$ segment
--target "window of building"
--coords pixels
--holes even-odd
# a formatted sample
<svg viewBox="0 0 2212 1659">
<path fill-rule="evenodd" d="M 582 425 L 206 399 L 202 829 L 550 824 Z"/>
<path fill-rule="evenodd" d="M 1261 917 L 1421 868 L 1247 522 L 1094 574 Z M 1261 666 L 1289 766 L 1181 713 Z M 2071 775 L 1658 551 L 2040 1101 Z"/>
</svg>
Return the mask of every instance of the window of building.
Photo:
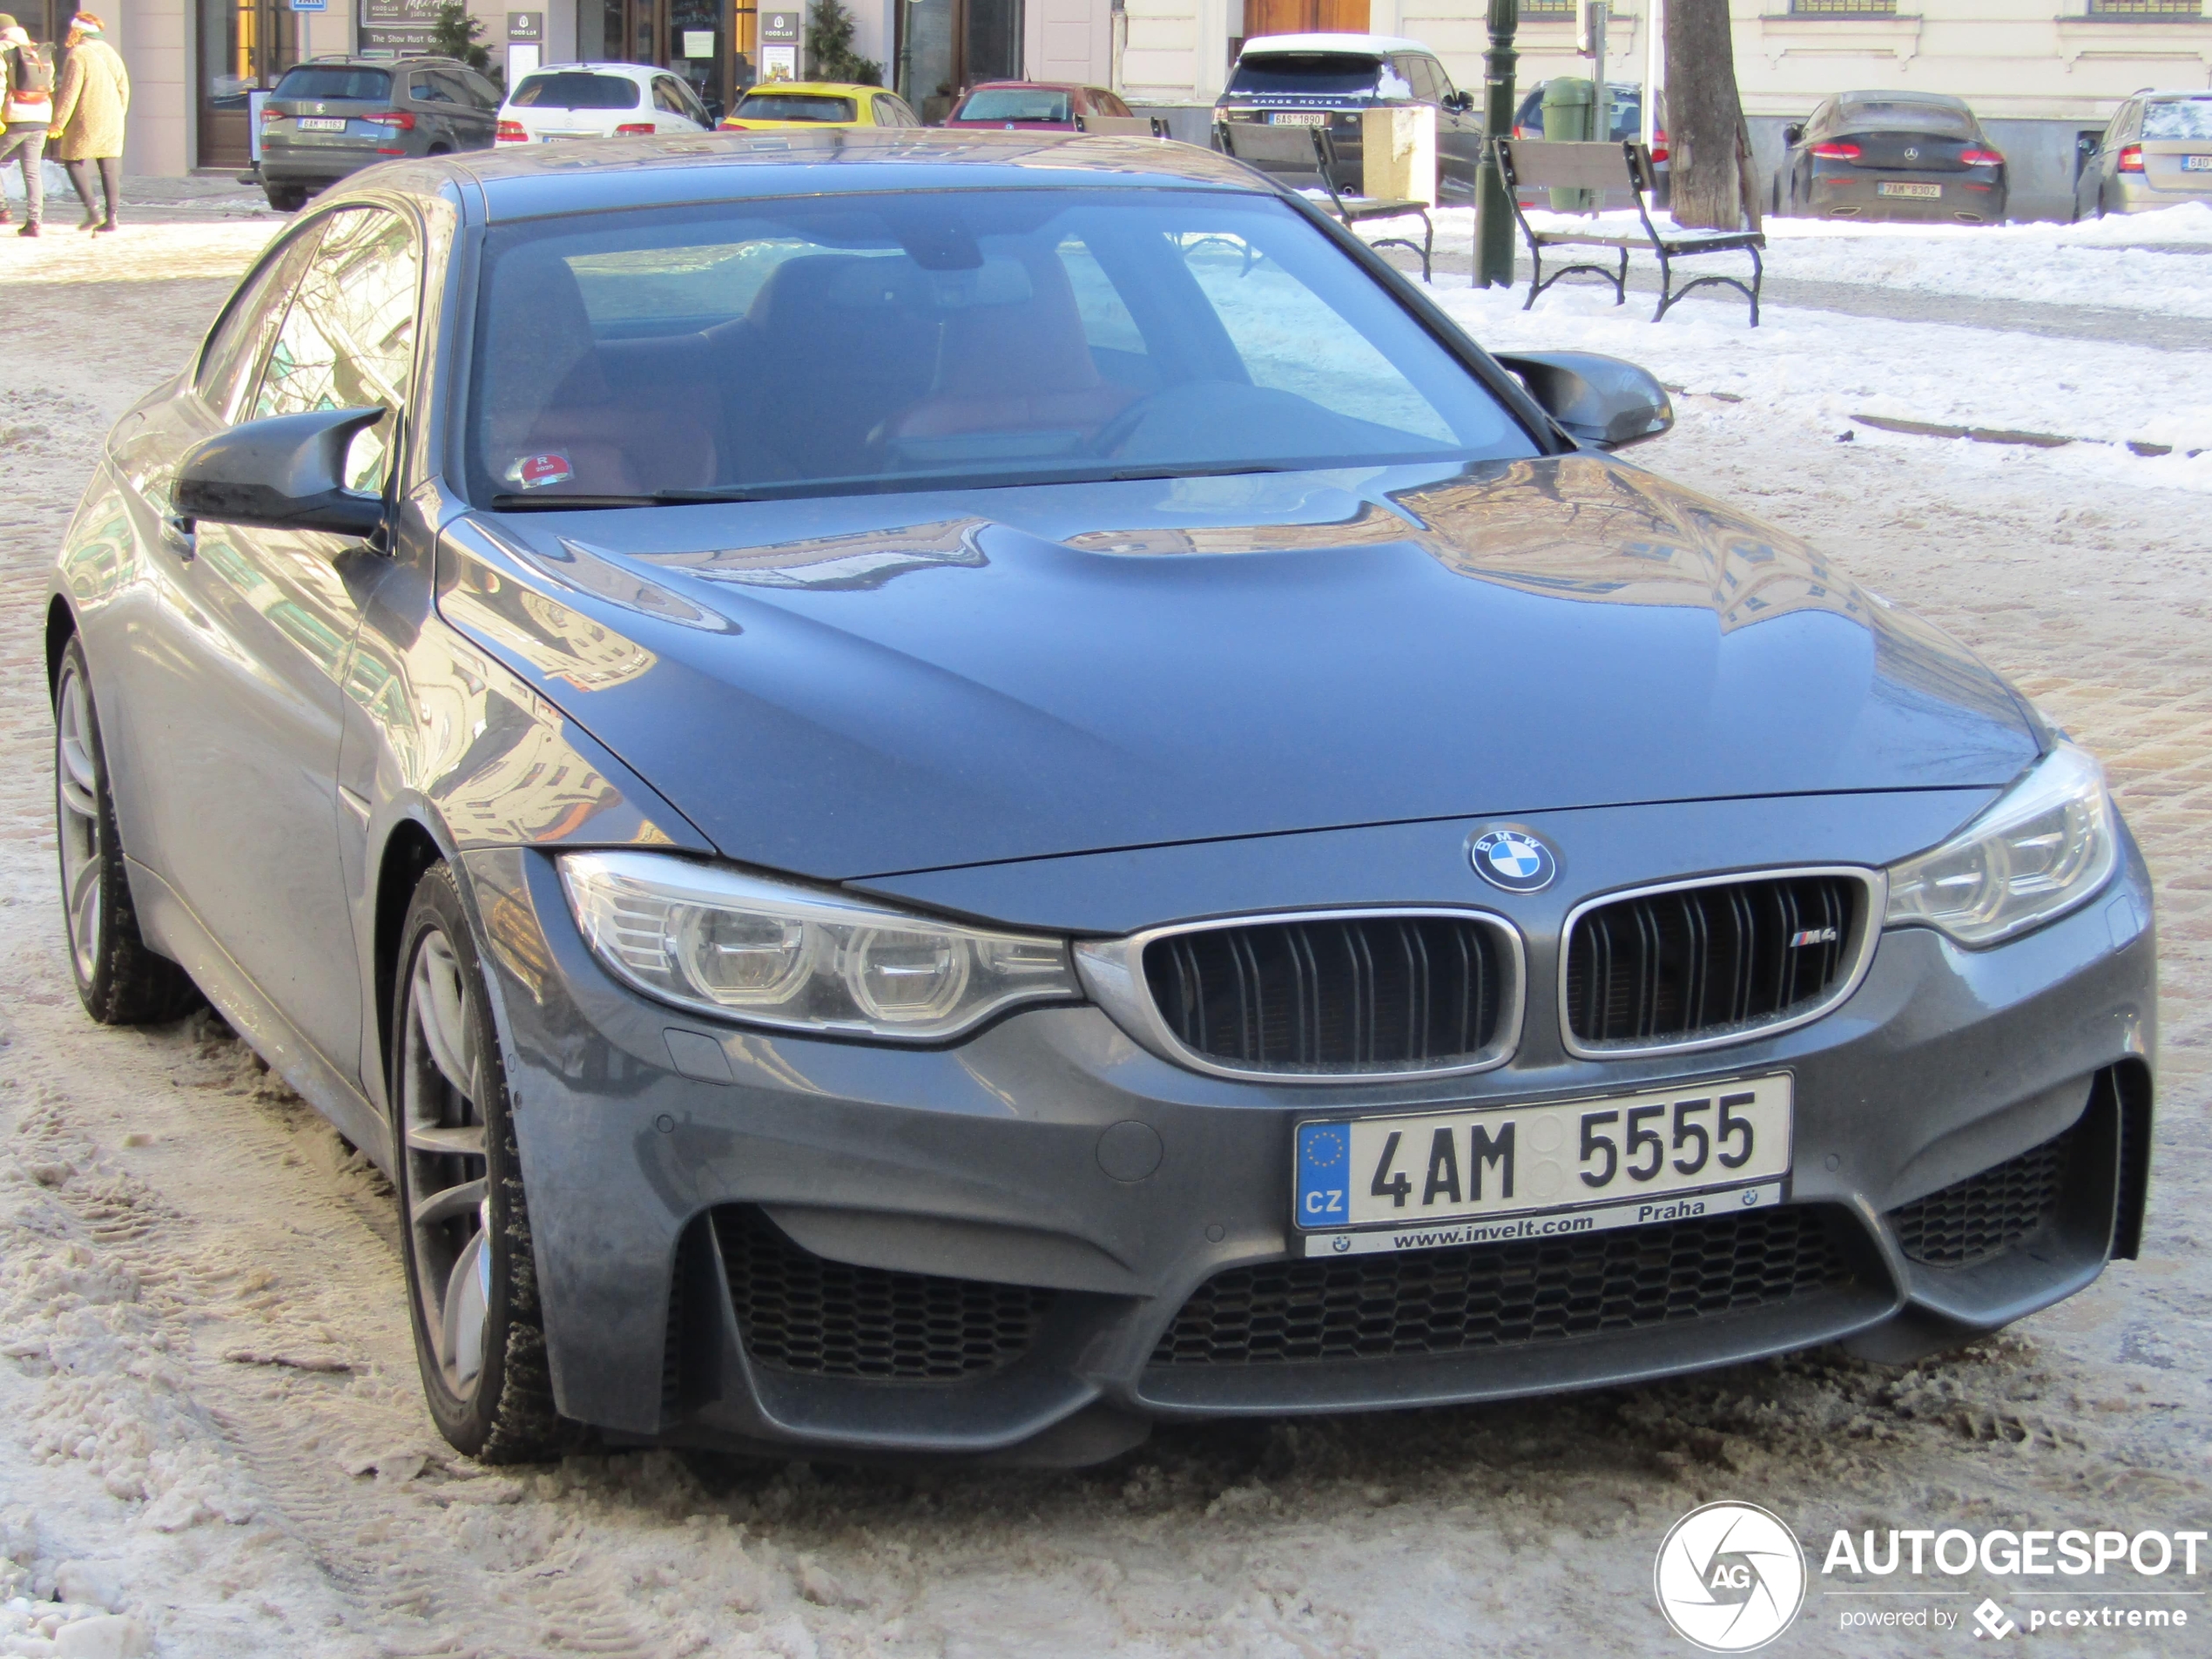
<svg viewBox="0 0 2212 1659">
<path fill-rule="evenodd" d="M 2088 14 L 2096 17 L 2176 17 L 2196 18 L 2202 16 L 2202 0 L 2089 0 Z"/>
<path fill-rule="evenodd" d="M 1794 16 L 1854 17 L 1892 17 L 1897 14 L 1897 0 L 1791 0 L 1791 11 Z"/>
</svg>

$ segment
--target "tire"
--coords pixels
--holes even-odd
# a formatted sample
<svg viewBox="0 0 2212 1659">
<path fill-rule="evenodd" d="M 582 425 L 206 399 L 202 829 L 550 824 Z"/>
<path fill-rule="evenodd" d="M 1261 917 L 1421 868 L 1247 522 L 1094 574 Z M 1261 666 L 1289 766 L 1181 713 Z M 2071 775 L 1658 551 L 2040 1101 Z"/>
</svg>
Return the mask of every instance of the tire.
<svg viewBox="0 0 2212 1659">
<path fill-rule="evenodd" d="M 198 1005 L 201 995 L 182 968 L 146 946 L 138 927 L 108 777 L 87 663 L 80 641 L 72 637 L 64 648 L 54 691 L 56 820 L 65 937 L 77 990 L 87 1014 L 100 1024 L 127 1025 L 165 1022 L 179 1017 Z"/>
<path fill-rule="evenodd" d="M 296 212 L 305 206 L 308 194 L 305 186 L 266 185 L 265 193 L 271 207 L 276 211 L 285 212 Z"/>
<path fill-rule="evenodd" d="M 545 1350 L 528 1212 L 503 1070 L 470 927 L 450 867 L 440 862 L 421 876 L 403 926 L 390 1005 L 395 1012 L 389 1061 L 397 1203 L 412 1325 L 427 1403 L 441 1432 L 457 1450 L 487 1463 L 523 1462 L 556 1456 L 577 1444 L 581 1432 L 556 1413 Z"/>
</svg>

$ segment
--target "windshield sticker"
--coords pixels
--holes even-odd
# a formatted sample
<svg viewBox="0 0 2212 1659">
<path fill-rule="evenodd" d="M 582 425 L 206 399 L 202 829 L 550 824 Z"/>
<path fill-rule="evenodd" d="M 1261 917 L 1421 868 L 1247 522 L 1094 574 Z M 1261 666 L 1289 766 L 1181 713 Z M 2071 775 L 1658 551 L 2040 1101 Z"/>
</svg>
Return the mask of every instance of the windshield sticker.
<svg viewBox="0 0 2212 1659">
<path fill-rule="evenodd" d="M 566 455 L 549 453 L 523 456 L 516 461 L 506 472 L 507 481 L 527 489 L 559 484 L 569 481 L 574 475 Z"/>
</svg>

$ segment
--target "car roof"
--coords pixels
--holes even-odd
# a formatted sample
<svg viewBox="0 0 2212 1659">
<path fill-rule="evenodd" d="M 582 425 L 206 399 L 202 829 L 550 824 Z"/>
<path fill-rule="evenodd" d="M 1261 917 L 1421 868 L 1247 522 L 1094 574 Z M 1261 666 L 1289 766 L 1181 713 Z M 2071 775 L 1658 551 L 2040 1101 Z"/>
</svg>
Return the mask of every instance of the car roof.
<svg viewBox="0 0 2212 1659">
<path fill-rule="evenodd" d="M 988 90 L 1038 90 L 1061 91 L 1091 90 L 1103 91 L 1106 89 L 1090 87 L 1088 84 L 1038 80 L 1022 80 L 1004 79 L 980 82 L 968 89 L 968 92 Z"/>
<path fill-rule="evenodd" d="M 1386 53 L 1406 51 L 1433 56 L 1432 49 L 1421 42 L 1402 37 L 1345 33 L 1302 33 L 1255 37 L 1244 41 L 1238 57 L 1298 52 L 1332 52 L 1379 56 Z"/>
<path fill-rule="evenodd" d="M 519 78 L 524 80 L 540 75 L 566 72 L 584 72 L 612 74 L 641 81 L 674 72 L 655 65 L 615 61 L 587 60 L 543 64 Z"/>
<path fill-rule="evenodd" d="M 364 185 L 436 196 L 452 181 L 475 184 L 491 222 L 612 209 L 681 206 L 786 196 L 948 190 L 1092 187 L 1191 189 L 1274 194 L 1273 185 L 1238 162 L 1208 150 L 1125 138 L 1049 132 L 843 127 L 670 134 L 577 145 L 512 145 L 388 165 L 364 177 Z"/>
<path fill-rule="evenodd" d="M 819 81 L 772 81 L 758 82 L 742 91 L 740 98 L 761 94 L 784 94 L 793 93 L 826 96 L 880 95 L 889 90 L 876 85 Z"/>
<path fill-rule="evenodd" d="M 1970 108 L 1966 100 L 1952 95 L 1912 91 L 1866 90 L 1844 91 L 1835 95 L 1841 104 L 1885 103 L 1939 106 L 1964 111 Z"/>
<path fill-rule="evenodd" d="M 426 54 L 411 54 L 395 57 L 371 57 L 356 55 L 319 57 L 300 61 L 287 68 L 286 75 L 295 70 L 328 67 L 343 68 L 368 68 L 391 70 L 415 65 L 466 67 L 460 60 L 448 57 Z"/>
</svg>

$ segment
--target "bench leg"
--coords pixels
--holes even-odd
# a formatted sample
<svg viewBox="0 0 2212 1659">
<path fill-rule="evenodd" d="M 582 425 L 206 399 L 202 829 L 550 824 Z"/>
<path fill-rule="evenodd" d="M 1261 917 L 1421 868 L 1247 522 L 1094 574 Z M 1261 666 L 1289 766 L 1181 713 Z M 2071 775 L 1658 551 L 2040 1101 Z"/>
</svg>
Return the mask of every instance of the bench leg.
<svg viewBox="0 0 2212 1659">
<path fill-rule="evenodd" d="M 1426 212 L 1421 214 L 1424 222 L 1425 234 L 1422 250 L 1422 277 L 1425 283 L 1433 283 L 1432 262 L 1433 258 L 1433 221 Z"/>
<path fill-rule="evenodd" d="M 1763 261 L 1759 249 L 1755 246 L 1746 250 L 1750 253 L 1754 273 L 1750 296 L 1750 326 L 1754 328 L 1759 326 L 1760 293 L 1763 285 Z"/>
<path fill-rule="evenodd" d="M 1624 246 L 1619 250 L 1619 260 L 1618 272 L 1614 280 L 1616 289 L 1616 307 L 1625 305 L 1625 280 L 1628 273 L 1629 257 L 1628 249 Z"/>
<path fill-rule="evenodd" d="M 1533 308 L 1534 301 L 1545 286 L 1542 280 L 1541 248 L 1532 244 L 1530 251 L 1532 260 L 1531 285 L 1524 302 L 1524 313 Z"/>
<path fill-rule="evenodd" d="M 1676 298 L 1671 290 L 1671 267 L 1668 255 L 1662 247 L 1657 252 L 1662 274 L 1662 293 L 1652 320 L 1656 322 L 1662 319 Z"/>
</svg>

